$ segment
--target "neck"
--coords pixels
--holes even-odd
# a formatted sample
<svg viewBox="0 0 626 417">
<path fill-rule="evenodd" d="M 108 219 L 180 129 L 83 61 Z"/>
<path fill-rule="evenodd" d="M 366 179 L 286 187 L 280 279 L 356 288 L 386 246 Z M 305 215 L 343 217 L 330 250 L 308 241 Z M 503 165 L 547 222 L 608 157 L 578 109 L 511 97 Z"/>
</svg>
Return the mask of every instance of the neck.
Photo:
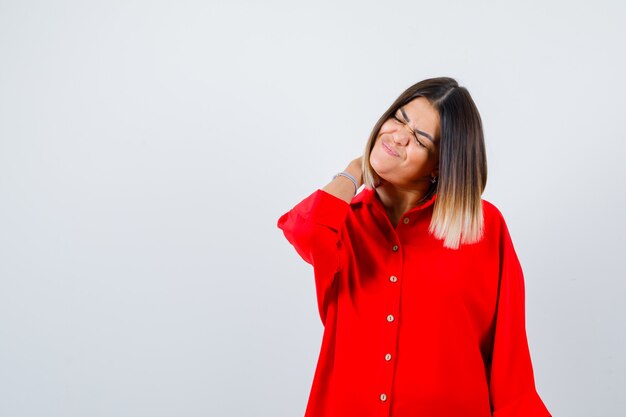
<svg viewBox="0 0 626 417">
<path fill-rule="evenodd" d="M 384 181 L 374 189 L 385 208 L 390 219 L 395 226 L 403 214 L 415 207 L 432 195 L 430 186 L 428 185 L 421 187 L 406 188 L 401 186 L 394 185 L 388 182 Z"/>
</svg>

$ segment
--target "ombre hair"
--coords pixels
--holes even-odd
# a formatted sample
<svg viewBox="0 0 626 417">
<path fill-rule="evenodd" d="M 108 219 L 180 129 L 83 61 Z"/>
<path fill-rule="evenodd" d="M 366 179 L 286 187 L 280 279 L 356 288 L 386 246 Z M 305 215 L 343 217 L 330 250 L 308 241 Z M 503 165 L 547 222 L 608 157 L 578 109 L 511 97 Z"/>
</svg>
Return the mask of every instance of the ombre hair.
<svg viewBox="0 0 626 417">
<path fill-rule="evenodd" d="M 433 194 L 437 194 L 435 201 L 429 230 L 437 239 L 444 240 L 443 246 L 452 249 L 458 249 L 461 244 L 470 244 L 482 240 L 484 225 L 481 196 L 486 186 L 487 174 L 486 155 L 481 117 L 476 106 L 467 89 L 458 85 L 457 81 L 448 77 L 441 77 L 423 80 L 405 90 L 375 124 L 366 145 L 362 164 L 364 185 L 374 189 L 381 180 L 368 161 L 382 125 L 395 114 L 398 109 L 418 97 L 425 97 L 438 112 L 440 117 L 439 152 L 439 170 L 438 181 L 431 185 L 423 199 L 430 198 Z"/>
</svg>

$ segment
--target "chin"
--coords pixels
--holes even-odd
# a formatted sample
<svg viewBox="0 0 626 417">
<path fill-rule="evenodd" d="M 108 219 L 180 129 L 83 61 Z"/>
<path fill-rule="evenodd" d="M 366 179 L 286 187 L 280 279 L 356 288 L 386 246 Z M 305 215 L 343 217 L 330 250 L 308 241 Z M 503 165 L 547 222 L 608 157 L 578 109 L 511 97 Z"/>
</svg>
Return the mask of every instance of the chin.
<svg viewBox="0 0 626 417">
<path fill-rule="evenodd" d="M 372 154 L 370 158 L 370 164 L 372 168 L 379 176 L 382 172 L 383 176 L 385 172 L 390 170 L 394 168 L 392 164 L 389 163 L 389 159 L 386 158 L 387 155 Z"/>
<path fill-rule="evenodd" d="M 385 177 L 387 177 L 383 170 L 382 174 L 379 170 L 378 170 L 373 167 L 372 167 L 377 179 L 375 179 L 375 185 L 377 186 L 387 182 L 389 182 L 389 180 Z"/>
</svg>

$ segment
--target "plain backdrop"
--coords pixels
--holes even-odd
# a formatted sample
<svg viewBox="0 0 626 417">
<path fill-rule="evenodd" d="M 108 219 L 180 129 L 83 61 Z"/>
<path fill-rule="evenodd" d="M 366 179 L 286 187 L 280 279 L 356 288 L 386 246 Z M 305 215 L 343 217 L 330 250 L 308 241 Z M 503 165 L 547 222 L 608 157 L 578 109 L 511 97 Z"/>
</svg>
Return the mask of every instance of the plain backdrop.
<svg viewBox="0 0 626 417">
<path fill-rule="evenodd" d="M 279 216 L 316 189 L 321 188 L 361 153 L 374 122 L 404 89 L 425 78 L 451 75 L 470 91 L 483 117 L 489 172 L 485 197 L 503 212 L 525 273 L 527 330 L 538 392 L 554 416 L 626 416 L 626 392 L 625 139 L 626 7 L 624 1 L 406 1 L 402 2 L 186 1 L 0 1 L 0 417 L 93 417 L 230 416 L 289 417 L 303 415 L 324 330 L 316 306 L 312 268 L 297 255 L 276 226 Z"/>
</svg>

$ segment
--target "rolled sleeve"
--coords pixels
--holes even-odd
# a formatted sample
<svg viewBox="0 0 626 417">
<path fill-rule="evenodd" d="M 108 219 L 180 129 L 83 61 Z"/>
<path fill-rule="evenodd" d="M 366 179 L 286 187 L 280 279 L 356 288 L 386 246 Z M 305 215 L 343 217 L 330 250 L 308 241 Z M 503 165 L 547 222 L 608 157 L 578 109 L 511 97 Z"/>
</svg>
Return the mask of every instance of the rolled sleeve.
<svg viewBox="0 0 626 417">
<path fill-rule="evenodd" d="M 319 188 L 279 218 L 277 225 L 283 232 L 288 241 L 292 244 L 297 252 L 305 261 L 313 266 L 315 278 L 319 310 L 321 319 L 325 323 L 327 307 L 332 298 L 335 275 L 342 269 L 343 263 L 344 245 L 342 241 L 342 231 L 350 206 L 347 202 Z"/>
</svg>

